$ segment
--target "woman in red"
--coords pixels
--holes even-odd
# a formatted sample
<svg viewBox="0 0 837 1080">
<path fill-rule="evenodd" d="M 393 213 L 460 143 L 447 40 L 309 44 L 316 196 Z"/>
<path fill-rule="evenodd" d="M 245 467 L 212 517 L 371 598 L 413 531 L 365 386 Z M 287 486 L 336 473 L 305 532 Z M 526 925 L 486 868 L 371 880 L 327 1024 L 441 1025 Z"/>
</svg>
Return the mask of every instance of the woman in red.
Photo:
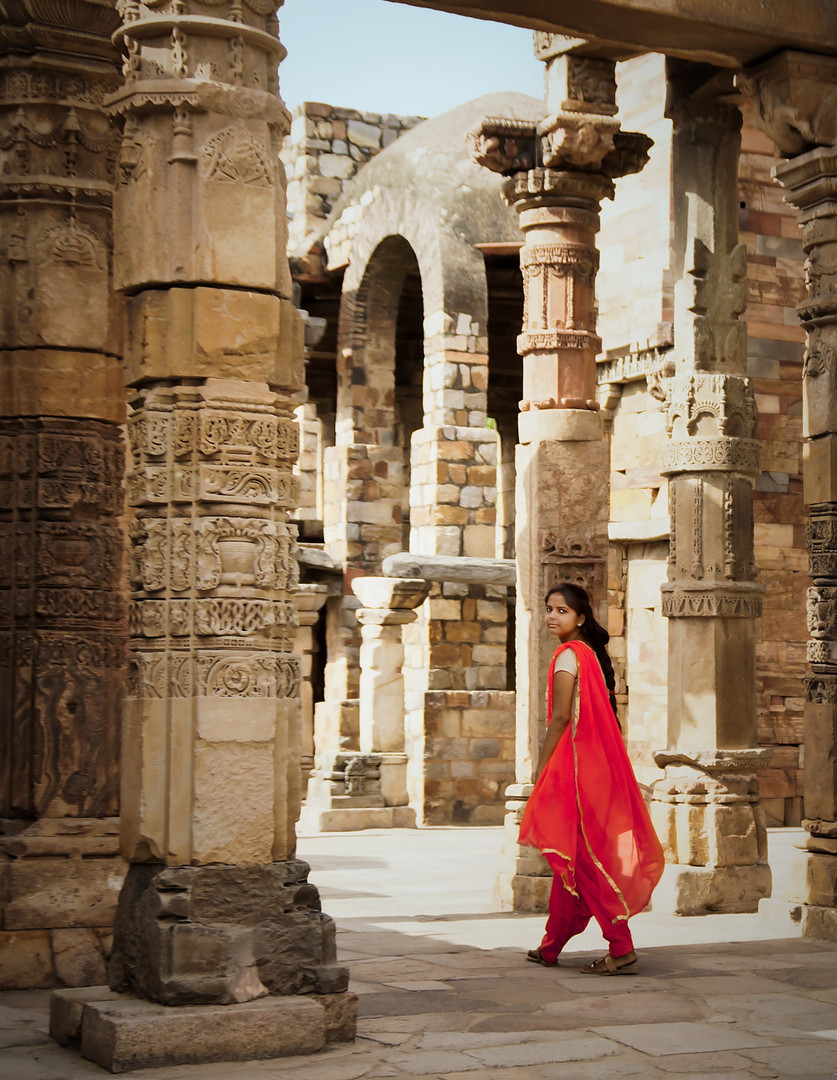
<svg viewBox="0 0 837 1080">
<path fill-rule="evenodd" d="M 560 642 L 549 667 L 547 699 L 548 729 L 536 768 L 535 785 L 521 820 L 520 843 L 540 848 L 554 873 L 545 932 L 541 945 L 527 954 L 528 960 L 553 967 L 568 940 L 583 931 L 592 916 L 596 919 L 609 946 L 607 955 L 580 970 L 585 973 L 607 975 L 636 970 L 637 960 L 627 919 L 645 907 L 662 873 L 664 857 L 627 755 L 615 711 L 615 677 L 605 646 L 610 637 L 593 615 L 588 594 L 578 585 L 563 583 L 550 590 L 545 599 L 547 628 Z"/>
</svg>

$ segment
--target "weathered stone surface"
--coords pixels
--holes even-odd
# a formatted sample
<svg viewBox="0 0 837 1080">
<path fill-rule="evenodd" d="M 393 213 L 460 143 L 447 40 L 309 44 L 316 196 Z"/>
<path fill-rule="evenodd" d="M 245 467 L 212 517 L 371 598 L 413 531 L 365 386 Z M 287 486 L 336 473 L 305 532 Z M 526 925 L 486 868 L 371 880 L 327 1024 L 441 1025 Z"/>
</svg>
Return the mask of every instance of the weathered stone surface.
<svg viewBox="0 0 837 1080">
<path fill-rule="evenodd" d="M 105 958 L 103 955 L 100 941 L 94 932 L 88 928 L 56 929 L 52 931 L 52 939 L 55 974 L 60 981 L 70 987 L 97 986 L 103 983 L 107 978 Z"/>
<path fill-rule="evenodd" d="M 57 990 L 50 997 L 49 1034 L 61 1047 L 80 1040 L 84 1005 L 88 1002 L 98 1002 L 119 1001 L 122 996 L 110 990 L 106 985 L 93 985 L 79 988 Z"/>
<path fill-rule="evenodd" d="M 110 982 L 115 990 L 130 990 L 150 999 L 173 1005 L 193 1002 L 228 1003 L 256 998 L 271 992 L 286 994 L 335 991 L 340 976 L 335 964 L 334 924 L 321 912 L 317 890 L 306 881 L 307 864 L 297 861 L 262 866 L 242 867 L 209 866 L 162 869 L 157 865 L 133 865 L 129 872 L 115 924 L 116 938 L 110 969 Z M 322 968 L 324 985 L 320 987 L 319 974 Z"/>
<path fill-rule="evenodd" d="M 55 986 L 56 981 L 53 964 L 50 932 L 44 929 L 38 930 L 0 931 L 0 986 L 6 989 L 26 989 Z"/>
<path fill-rule="evenodd" d="M 326 1010 L 312 998 L 296 996 L 279 998 L 271 997 L 239 1005 L 171 1008 L 133 999 L 84 1004 L 80 1050 L 84 1057 L 114 1072 L 165 1065 L 266 1059 L 316 1052 L 326 1043 Z"/>
<path fill-rule="evenodd" d="M 119 357 L 100 353 L 42 348 L 36 350 L 0 352 L 0 399 L 3 403 L 2 410 L 5 415 L 76 417 L 80 415 L 117 424 L 124 423 L 125 410 L 122 363 Z"/>
<path fill-rule="evenodd" d="M 421 605 L 429 592 L 429 583 L 421 577 L 414 579 L 405 578 L 400 575 L 396 577 L 378 577 L 368 576 L 356 578 L 352 581 L 352 589 L 364 607 L 374 609 L 413 609 Z M 390 556 L 387 561 L 388 565 L 393 565 L 392 560 L 399 556 Z"/>
<path fill-rule="evenodd" d="M 108 927 L 112 925 L 125 868 L 121 860 L 89 858 L 85 859 L 38 858 L 12 860 L 6 867 L 9 900 L 3 906 L 4 927 L 10 930 L 55 927 Z"/>
<path fill-rule="evenodd" d="M 426 581 L 447 581 L 477 584 L 509 585 L 515 583 L 515 569 L 513 560 L 502 560 L 487 558 L 474 558 L 462 559 L 455 557 L 439 555 L 417 555 L 407 552 L 389 556 L 383 563 L 384 573 L 394 577 L 422 579 Z"/>
</svg>

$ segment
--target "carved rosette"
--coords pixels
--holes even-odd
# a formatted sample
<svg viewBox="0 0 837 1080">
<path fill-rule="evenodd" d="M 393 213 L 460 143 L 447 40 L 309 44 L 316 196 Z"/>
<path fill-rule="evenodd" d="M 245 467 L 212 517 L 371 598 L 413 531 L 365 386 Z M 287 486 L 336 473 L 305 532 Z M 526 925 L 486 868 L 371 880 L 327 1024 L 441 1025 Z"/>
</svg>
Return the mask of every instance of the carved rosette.
<svg viewBox="0 0 837 1080">
<path fill-rule="evenodd" d="M 0 678 L 5 683 L 0 699 L 0 787 L 3 815 L 104 817 L 118 812 L 119 730 L 126 634 L 122 571 L 122 535 L 118 519 L 123 507 L 122 479 L 124 462 L 121 434 L 115 426 L 98 421 L 44 420 L 0 420 L 0 562 L 5 570 L 0 591 Z"/>
</svg>

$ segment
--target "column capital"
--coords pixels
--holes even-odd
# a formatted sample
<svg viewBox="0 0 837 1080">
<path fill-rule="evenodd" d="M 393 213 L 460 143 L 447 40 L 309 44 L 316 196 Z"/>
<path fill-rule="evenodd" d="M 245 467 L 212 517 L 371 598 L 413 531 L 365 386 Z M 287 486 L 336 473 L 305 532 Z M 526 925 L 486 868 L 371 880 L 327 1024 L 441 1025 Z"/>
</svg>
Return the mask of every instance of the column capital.
<svg viewBox="0 0 837 1080">
<path fill-rule="evenodd" d="M 798 155 L 818 146 L 831 146 L 837 142 L 837 57 L 803 53 L 789 50 L 778 54 L 761 64 L 738 75 L 736 82 L 738 87 L 752 102 L 757 124 L 774 142 L 784 156 Z"/>
</svg>

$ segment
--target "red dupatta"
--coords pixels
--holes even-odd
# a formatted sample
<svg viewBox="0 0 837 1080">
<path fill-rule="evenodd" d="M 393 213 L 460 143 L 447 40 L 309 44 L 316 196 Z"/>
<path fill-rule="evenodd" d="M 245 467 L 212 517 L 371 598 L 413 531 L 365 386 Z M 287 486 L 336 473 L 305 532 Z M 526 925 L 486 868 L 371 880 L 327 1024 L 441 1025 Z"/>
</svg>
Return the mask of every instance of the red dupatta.
<svg viewBox="0 0 837 1080">
<path fill-rule="evenodd" d="M 563 644 L 556 650 L 549 668 L 547 701 L 548 723 L 552 716 L 553 680 L 556 659 L 564 649 L 572 649 L 579 664 L 574 716 L 542 772 L 528 800 L 521 820 L 519 843 L 558 855 L 560 873 L 565 887 L 575 895 L 575 864 L 578 844 L 585 844 L 591 857 L 614 892 L 614 921 L 626 918 L 644 909 L 663 871 L 664 855 L 636 780 L 609 699 L 602 672 L 593 650 L 584 642 L 577 640 Z"/>
</svg>

